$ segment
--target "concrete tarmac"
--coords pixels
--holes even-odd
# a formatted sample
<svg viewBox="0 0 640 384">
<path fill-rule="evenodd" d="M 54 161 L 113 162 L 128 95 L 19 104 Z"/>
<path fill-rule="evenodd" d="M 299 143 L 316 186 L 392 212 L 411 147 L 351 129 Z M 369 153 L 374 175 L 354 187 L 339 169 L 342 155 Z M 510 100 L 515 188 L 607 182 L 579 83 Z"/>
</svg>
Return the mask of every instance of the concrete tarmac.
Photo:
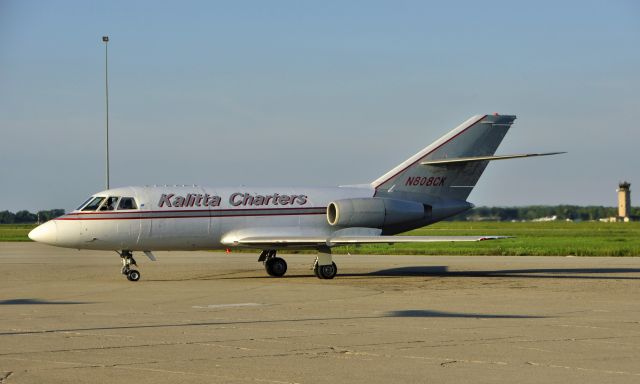
<svg viewBox="0 0 640 384">
<path fill-rule="evenodd" d="M 157 252 L 157 263 L 136 254 L 142 276 L 138 283 L 129 282 L 119 273 L 120 261 L 116 253 L 69 250 L 30 243 L 0 243 L 0 383 L 475 383 L 640 383 L 640 258 L 360 256 L 335 256 L 340 274 L 332 281 L 317 280 L 310 269 L 314 255 L 284 255 L 290 267 L 285 278 L 269 278 L 257 260 L 257 253 Z"/>
</svg>

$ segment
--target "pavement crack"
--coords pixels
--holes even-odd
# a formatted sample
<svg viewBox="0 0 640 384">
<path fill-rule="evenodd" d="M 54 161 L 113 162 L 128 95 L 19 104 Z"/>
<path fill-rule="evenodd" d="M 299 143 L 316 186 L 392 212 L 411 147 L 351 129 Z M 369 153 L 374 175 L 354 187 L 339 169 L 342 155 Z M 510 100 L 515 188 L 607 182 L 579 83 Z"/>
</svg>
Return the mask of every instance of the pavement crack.
<svg viewBox="0 0 640 384">
<path fill-rule="evenodd" d="M 13 375 L 13 371 L 7 371 L 9 372 L 5 372 L 1 377 L 0 375 L 0 383 L 5 383 L 9 377 Z"/>
<path fill-rule="evenodd" d="M 132 366 L 152 364 L 157 364 L 161 361 L 153 360 L 151 361 L 146 361 L 136 362 L 124 363 L 102 364 L 98 364 L 84 365 L 69 367 L 61 368 L 64 369 L 69 369 L 73 370 L 75 369 L 98 368 L 122 368 Z"/>
<path fill-rule="evenodd" d="M 452 360 L 450 361 L 446 361 L 440 364 L 441 367 L 445 367 L 451 364 L 454 364 L 458 362 L 457 360 Z"/>
<path fill-rule="evenodd" d="M 53 353 L 76 352 L 82 352 L 98 350 L 104 350 L 119 349 L 130 348 L 153 347 L 176 344 L 162 343 L 154 343 L 152 344 L 123 345 L 115 346 L 102 346 L 83 348 L 58 349 L 54 350 L 30 351 L 19 352 L 15 352 L 0 354 L 0 356 L 5 356 L 28 355 L 38 353 Z"/>
<path fill-rule="evenodd" d="M 337 347 L 331 346 L 328 347 L 334 352 L 337 353 L 346 354 L 352 352 L 352 351 L 346 349 L 342 349 Z"/>
</svg>

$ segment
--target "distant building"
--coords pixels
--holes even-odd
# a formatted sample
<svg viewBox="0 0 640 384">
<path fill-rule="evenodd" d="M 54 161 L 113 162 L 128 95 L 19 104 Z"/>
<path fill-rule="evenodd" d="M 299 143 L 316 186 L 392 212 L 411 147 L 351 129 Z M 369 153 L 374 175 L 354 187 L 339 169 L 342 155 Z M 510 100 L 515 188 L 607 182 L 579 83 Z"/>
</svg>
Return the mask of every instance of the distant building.
<svg viewBox="0 0 640 384">
<path fill-rule="evenodd" d="M 557 215 L 553 215 L 553 216 L 537 218 L 532 220 L 534 222 L 546 222 L 555 221 L 558 219 Z"/>
<path fill-rule="evenodd" d="M 627 222 L 631 220 L 630 183 L 626 181 L 619 183 L 618 194 L 618 220 Z"/>
<path fill-rule="evenodd" d="M 624 222 L 637 221 L 640 219 L 631 215 L 630 183 L 626 181 L 619 183 L 619 186 L 617 190 L 618 194 L 618 214 L 617 216 L 601 219 L 599 221 L 608 222 Z"/>
</svg>

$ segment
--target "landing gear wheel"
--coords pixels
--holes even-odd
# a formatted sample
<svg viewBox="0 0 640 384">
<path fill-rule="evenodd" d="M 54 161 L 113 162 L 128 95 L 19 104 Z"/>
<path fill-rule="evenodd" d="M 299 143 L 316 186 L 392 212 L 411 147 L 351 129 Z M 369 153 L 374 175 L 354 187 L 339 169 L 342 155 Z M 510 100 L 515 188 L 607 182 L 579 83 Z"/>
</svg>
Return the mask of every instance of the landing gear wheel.
<svg viewBox="0 0 640 384">
<path fill-rule="evenodd" d="M 322 279 L 322 278 L 319 274 L 319 267 L 317 263 L 315 265 L 314 263 L 313 269 L 314 273 L 317 278 Z"/>
<path fill-rule="evenodd" d="M 123 250 L 123 251 L 119 253 L 122 260 L 122 266 L 121 273 L 126 276 L 127 280 L 134 282 L 140 280 L 140 272 L 139 272 L 131 267 L 137 265 L 135 260 L 133 257 L 132 252 L 127 250 Z"/>
<path fill-rule="evenodd" d="M 321 266 L 317 264 L 314 267 L 314 272 L 317 277 L 321 279 L 332 279 L 336 276 L 337 272 L 337 268 L 336 264 L 333 262 L 329 265 L 325 265 Z"/>
<path fill-rule="evenodd" d="M 281 258 L 277 257 L 270 257 L 265 262 L 265 268 L 267 273 L 271 276 L 276 277 L 280 277 L 284 276 L 287 270 L 287 264 L 285 260 Z"/>
<path fill-rule="evenodd" d="M 141 276 L 138 270 L 132 269 L 131 271 L 130 269 L 126 276 L 129 281 L 135 282 L 139 280 Z"/>
</svg>

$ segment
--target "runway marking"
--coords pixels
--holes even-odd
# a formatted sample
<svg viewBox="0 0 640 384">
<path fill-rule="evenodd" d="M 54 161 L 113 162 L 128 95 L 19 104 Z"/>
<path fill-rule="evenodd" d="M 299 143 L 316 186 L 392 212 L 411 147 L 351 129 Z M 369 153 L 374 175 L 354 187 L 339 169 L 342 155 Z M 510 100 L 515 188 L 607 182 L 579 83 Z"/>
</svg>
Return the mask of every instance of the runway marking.
<svg viewBox="0 0 640 384">
<path fill-rule="evenodd" d="M 553 368 L 557 368 L 575 370 L 582 371 L 603 373 L 623 375 L 640 376 L 640 373 L 629 372 L 625 371 L 621 371 L 605 370 L 589 368 L 578 367 L 566 366 L 551 364 L 547 364 L 527 361 L 528 366 L 529 365 L 542 367 Z"/>
<path fill-rule="evenodd" d="M 608 329 L 608 330 L 612 329 L 616 329 L 618 328 L 607 327 L 591 326 L 587 325 L 569 324 L 558 324 L 556 325 L 551 325 L 554 326 L 558 327 L 575 328 L 595 329 Z"/>
<path fill-rule="evenodd" d="M 203 306 L 192 306 L 192 308 L 197 309 L 211 309 L 228 308 L 245 307 L 249 307 L 262 306 L 265 304 L 253 303 L 233 303 L 231 304 L 214 304 Z"/>
<path fill-rule="evenodd" d="M 549 353 L 555 352 L 555 351 L 538 348 L 526 347 L 515 347 L 518 349 L 526 350 L 530 350 Z"/>
</svg>

